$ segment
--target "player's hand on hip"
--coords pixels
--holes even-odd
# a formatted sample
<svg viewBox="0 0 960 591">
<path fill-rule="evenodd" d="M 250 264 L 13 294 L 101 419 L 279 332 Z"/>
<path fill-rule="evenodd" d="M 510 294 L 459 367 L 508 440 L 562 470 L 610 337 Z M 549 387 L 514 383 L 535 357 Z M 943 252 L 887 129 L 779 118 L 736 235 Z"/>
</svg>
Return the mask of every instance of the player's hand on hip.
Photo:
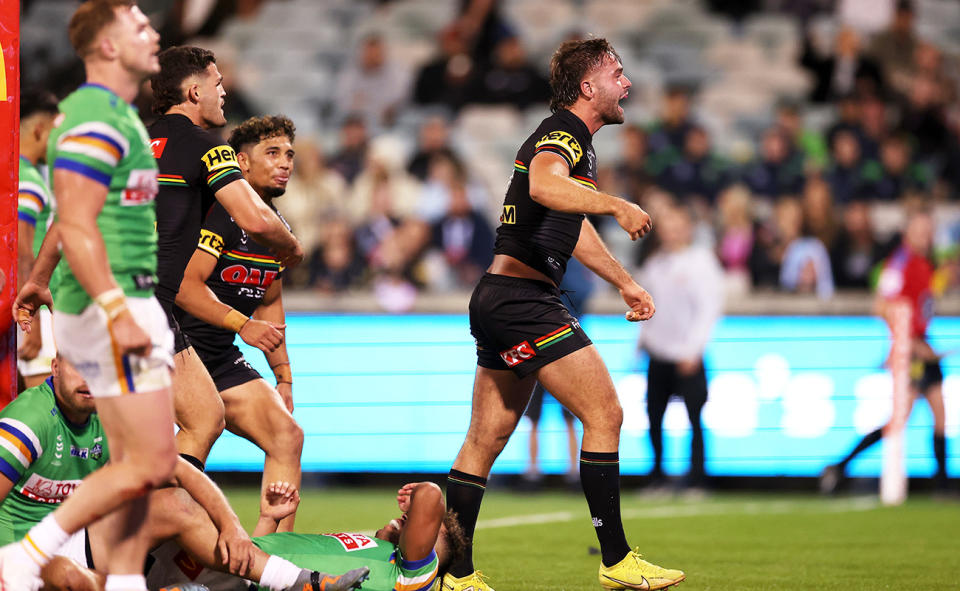
<svg viewBox="0 0 960 591">
<path fill-rule="evenodd" d="M 637 205 L 622 199 L 620 206 L 614 217 L 619 224 L 630 236 L 633 241 L 643 236 L 653 228 L 652 217 Z"/>
<path fill-rule="evenodd" d="M 41 306 L 47 305 L 51 310 L 53 305 L 52 298 L 49 288 L 34 281 L 28 279 L 16 297 L 12 307 L 13 317 L 23 331 L 29 333 L 31 329 L 32 320 L 39 310 Z"/>
<path fill-rule="evenodd" d="M 152 342 L 149 335 L 134 319 L 129 310 L 124 310 L 115 317 L 109 324 L 109 329 L 120 354 L 125 355 L 131 354 L 143 357 L 148 356 L 152 348 Z"/>
<path fill-rule="evenodd" d="M 635 283 L 633 285 L 620 289 L 620 293 L 623 299 L 630 309 L 625 315 L 626 320 L 633 322 L 647 320 L 653 316 L 655 312 L 655 306 L 652 296 L 644 289 Z"/>
<path fill-rule="evenodd" d="M 279 325 L 266 321 L 258 320 L 251 318 L 244 325 L 238 333 L 244 342 L 265 352 L 273 352 L 283 343 L 284 337 L 283 331 L 286 325 Z"/>
<path fill-rule="evenodd" d="M 301 243 L 297 240 L 294 248 L 275 250 L 275 255 L 283 267 L 293 267 L 301 263 L 305 255 Z"/>
<path fill-rule="evenodd" d="M 245 576 L 253 564 L 255 553 L 255 548 L 248 535 L 239 524 L 230 524 L 221 530 L 218 538 L 217 545 L 223 564 L 227 566 L 232 574 Z"/>
</svg>

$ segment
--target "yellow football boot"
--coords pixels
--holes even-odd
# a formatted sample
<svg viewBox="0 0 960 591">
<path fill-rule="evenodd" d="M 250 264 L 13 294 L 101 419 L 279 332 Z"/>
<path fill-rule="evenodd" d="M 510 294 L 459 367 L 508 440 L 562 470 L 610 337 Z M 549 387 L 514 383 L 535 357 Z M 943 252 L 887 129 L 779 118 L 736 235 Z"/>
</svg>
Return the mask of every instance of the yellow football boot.
<svg viewBox="0 0 960 591">
<path fill-rule="evenodd" d="M 494 591 L 494 589 L 487 584 L 484 575 L 478 570 L 460 579 L 454 577 L 448 573 L 444 575 L 442 579 L 437 579 L 432 588 L 432 591 Z"/>
<path fill-rule="evenodd" d="M 638 548 L 631 552 L 621 562 L 609 567 L 605 567 L 601 564 L 599 571 L 599 582 L 605 589 L 622 590 L 626 589 L 648 591 L 663 589 L 677 584 L 685 580 L 685 574 L 681 570 L 666 569 L 643 560 Z"/>
</svg>

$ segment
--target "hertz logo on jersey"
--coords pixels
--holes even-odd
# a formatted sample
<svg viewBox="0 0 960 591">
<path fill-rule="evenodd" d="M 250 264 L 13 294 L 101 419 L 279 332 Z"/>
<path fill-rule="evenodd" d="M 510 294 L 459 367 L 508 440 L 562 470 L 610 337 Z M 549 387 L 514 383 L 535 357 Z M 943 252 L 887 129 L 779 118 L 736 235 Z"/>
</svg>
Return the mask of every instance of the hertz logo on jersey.
<svg viewBox="0 0 960 591">
<path fill-rule="evenodd" d="M 516 224 L 516 205 L 503 205 L 503 212 L 500 217 L 500 222 L 504 224 Z"/>
<path fill-rule="evenodd" d="M 556 150 L 560 152 L 569 160 L 571 167 L 576 165 L 581 159 L 583 154 L 583 150 L 578 141 L 569 133 L 562 131 L 554 131 L 548 133 L 541 138 L 534 147 L 535 151 L 544 148 Z"/>
<path fill-rule="evenodd" d="M 222 252 L 224 244 L 223 238 L 219 235 L 206 229 L 201 229 L 201 235 L 198 244 L 198 248 L 218 258 Z"/>
<path fill-rule="evenodd" d="M 212 172 L 229 167 L 237 167 L 237 159 L 234 151 L 230 146 L 222 145 L 210 149 L 201 157 L 208 172 Z"/>
</svg>

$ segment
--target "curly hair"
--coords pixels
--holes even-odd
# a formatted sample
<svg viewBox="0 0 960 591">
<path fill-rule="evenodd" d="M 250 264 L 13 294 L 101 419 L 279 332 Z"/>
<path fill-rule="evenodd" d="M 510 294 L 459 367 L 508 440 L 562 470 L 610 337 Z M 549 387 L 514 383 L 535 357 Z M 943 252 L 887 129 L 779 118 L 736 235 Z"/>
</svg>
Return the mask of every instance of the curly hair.
<svg viewBox="0 0 960 591">
<path fill-rule="evenodd" d="M 609 42 L 603 38 L 583 40 L 573 40 L 562 43 L 552 56 L 550 64 L 550 85 L 552 93 L 550 104 L 551 111 L 555 113 L 563 109 L 571 107 L 580 97 L 580 83 L 587 74 L 601 66 L 605 59 L 613 58 L 619 61 L 620 57 Z"/>
<path fill-rule="evenodd" d="M 229 145 L 238 153 L 252 145 L 255 145 L 266 139 L 279 136 L 287 136 L 292 143 L 295 139 L 295 126 L 291 119 L 283 115 L 269 115 L 260 117 L 253 117 L 243 122 L 233 130 L 228 140 Z"/>
<path fill-rule="evenodd" d="M 134 0 L 91 0 L 80 5 L 71 18 L 68 27 L 68 37 L 73 48 L 81 59 L 85 58 L 92 50 L 93 43 L 101 31 L 115 21 L 117 8 L 131 8 L 137 4 Z"/>
<path fill-rule="evenodd" d="M 448 570 L 449 566 L 458 562 L 466 555 L 468 544 L 468 539 L 458 519 L 457 513 L 452 510 L 447 510 L 444 516 L 442 523 L 444 527 L 443 539 L 447 550 L 446 555 L 443 560 L 438 564 L 439 576 L 441 576 Z"/>
<path fill-rule="evenodd" d="M 150 80 L 154 97 L 151 109 L 154 114 L 161 115 L 174 106 L 186 101 L 182 86 L 183 82 L 191 76 L 202 74 L 210 64 L 216 64 L 215 55 L 209 50 L 192 46 L 175 46 L 162 51 L 158 56 L 160 67 L 160 71 L 152 76 Z"/>
</svg>

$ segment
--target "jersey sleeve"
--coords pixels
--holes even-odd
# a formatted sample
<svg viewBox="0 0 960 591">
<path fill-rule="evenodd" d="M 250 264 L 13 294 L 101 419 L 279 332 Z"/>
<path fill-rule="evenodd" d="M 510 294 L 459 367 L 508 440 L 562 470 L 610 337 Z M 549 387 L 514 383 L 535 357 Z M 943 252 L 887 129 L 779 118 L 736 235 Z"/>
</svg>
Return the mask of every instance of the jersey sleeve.
<svg viewBox="0 0 960 591">
<path fill-rule="evenodd" d="M 200 145 L 204 151 L 200 157 L 200 172 L 203 182 L 215 193 L 232 182 L 243 178 L 237 160 L 236 154 L 232 147 L 219 141 L 213 134 L 206 134 L 207 140 Z"/>
<path fill-rule="evenodd" d="M 14 483 L 18 482 L 24 473 L 43 453 L 42 438 L 48 424 L 42 405 L 30 404 L 29 396 L 22 395 L 6 407 L 0 415 L 0 472 Z"/>
<path fill-rule="evenodd" d="M 551 152 L 560 155 L 566 162 L 571 170 L 579 163 L 584 153 L 581 142 L 575 136 L 574 130 L 557 128 L 544 134 L 535 144 L 533 152 L 534 156 L 542 152 Z"/>
<path fill-rule="evenodd" d="M 439 561 L 434 549 L 428 556 L 421 560 L 411 561 L 399 556 L 399 571 L 396 582 L 395 591 L 426 591 L 430 589 L 437 577 Z"/>
<path fill-rule="evenodd" d="M 23 179 L 22 174 L 18 187 L 18 219 L 23 221 L 35 227 L 40 213 L 47 204 L 47 198 L 46 193 L 41 186 L 34 182 Z"/>
<path fill-rule="evenodd" d="M 109 121 L 88 120 L 74 126 L 60 135 L 54 150 L 52 168 L 76 172 L 109 188 L 114 169 L 130 151 L 129 142 L 121 131 Z"/>
<path fill-rule="evenodd" d="M 197 248 L 217 258 L 221 255 L 225 246 L 231 239 L 236 227 L 226 210 L 219 204 L 215 204 L 206 218 L 200 232 L 200 236 Z"/>
</svg>

